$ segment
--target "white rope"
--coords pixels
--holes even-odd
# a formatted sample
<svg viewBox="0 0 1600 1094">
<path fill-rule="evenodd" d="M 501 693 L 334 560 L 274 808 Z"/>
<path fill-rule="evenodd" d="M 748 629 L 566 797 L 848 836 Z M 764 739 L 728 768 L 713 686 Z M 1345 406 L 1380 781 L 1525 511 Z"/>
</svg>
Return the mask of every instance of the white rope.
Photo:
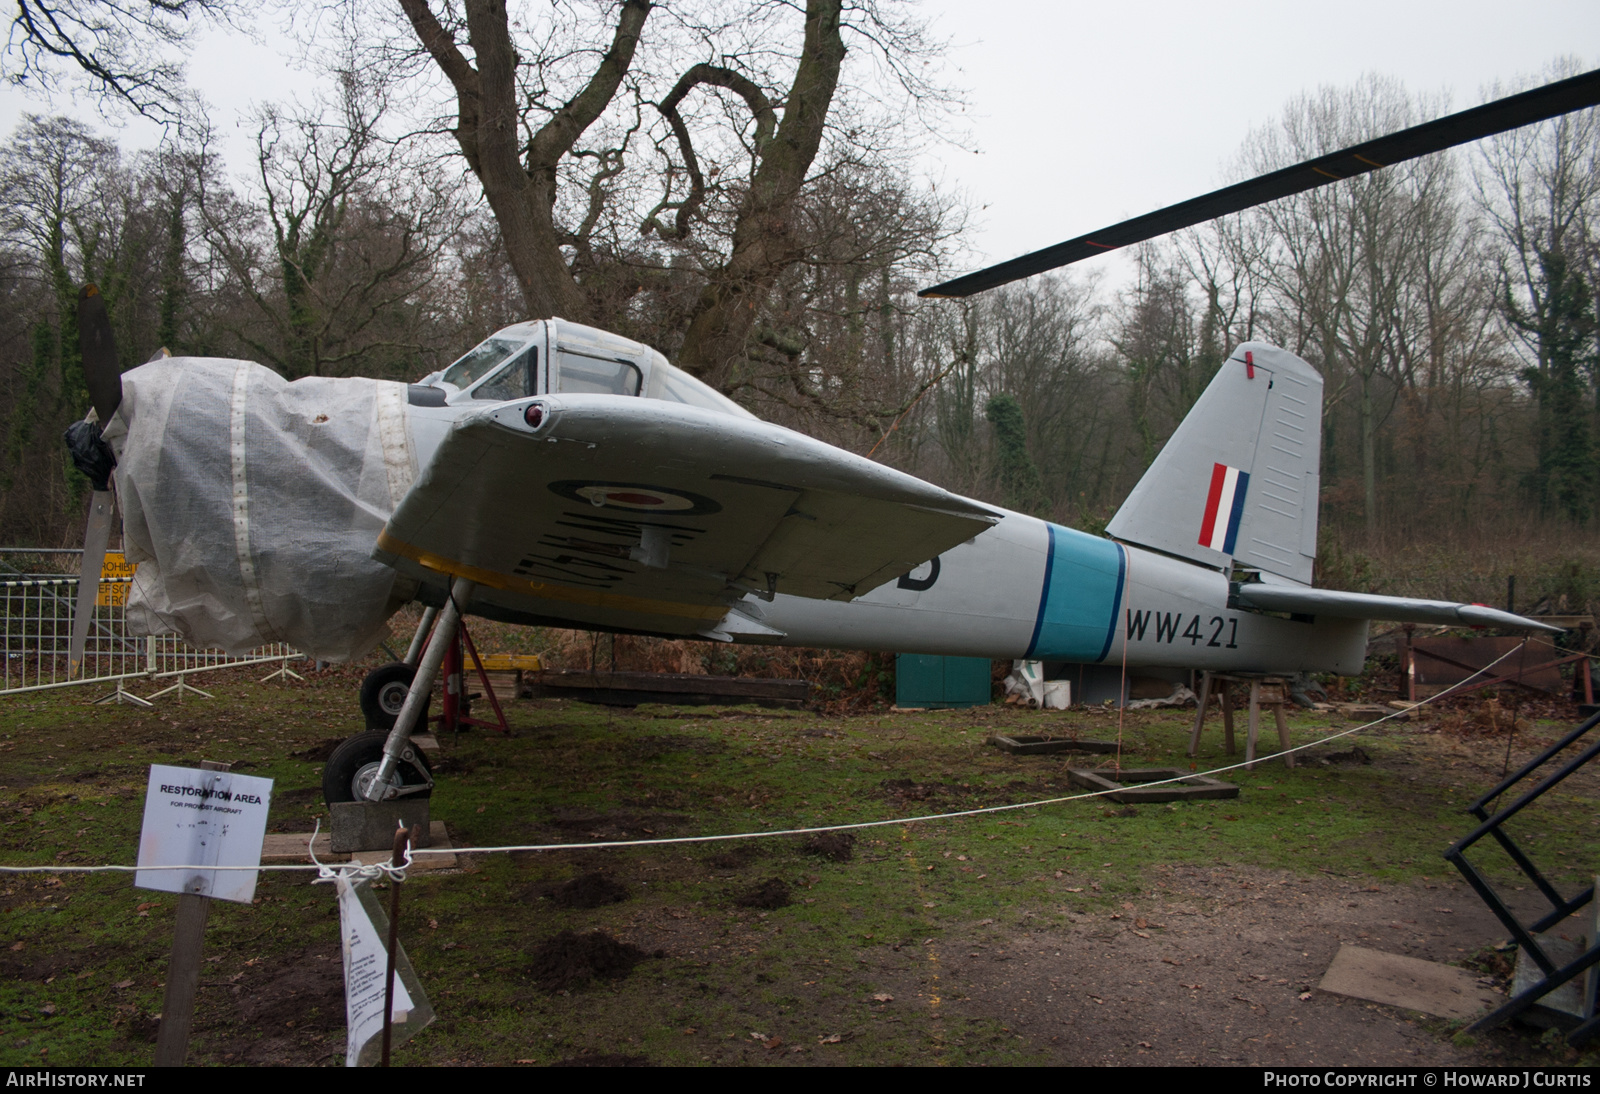
<svg viewBox="0 0 1600 1094">
<path fill-rule="evenodd" d="M 334 867 L 321 864 L 312 853 L 313 865 L 211 866 L 164 866 L 159 869 L 318 871 L 318 881 L 330 880 L 337 871 L 348 870 L 363 877 L 377 877 L 380 873 L 402 881 L 415 856 L 570 851 L 733 841 L 838 832 L 957 819 L 1092 799 L 1120 792 L 1120 787 L 1012 804 L 900 818 L 821 826 L 735 833 L 579 843 L 535 844 L 458 848 L 408 848 L 404 865 L 348 863 Z M 1140 789 L 1177 783 L 1190 779 L 1218 775 L 1315 748 L 1374 727 L 1443 698 L 1524 648 L 1527 640 L 1463 680 L 1409 708 L 1393 712 L 1378 719 L 1269 756 L 1139 784 Z M 0 873 L 61 873 L 134 872 L 140 867 L 116 865 L 88 866 L 0 866 Z M 320 831 L 320 819 L 311 839 Z"/>
</svg>

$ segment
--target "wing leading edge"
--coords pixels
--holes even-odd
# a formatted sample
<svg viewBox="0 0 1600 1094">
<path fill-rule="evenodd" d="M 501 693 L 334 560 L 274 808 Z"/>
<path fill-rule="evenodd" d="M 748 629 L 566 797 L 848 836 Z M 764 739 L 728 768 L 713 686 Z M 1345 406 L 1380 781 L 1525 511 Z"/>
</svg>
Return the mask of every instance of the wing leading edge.
<svg viewBox="0 0 1600 1094">
<path fill-rule="evenodd" d="M 1236 584 L 1231 599 L 1243 607 L 1340 618 L 1371 619 L 1397 622 L 1547 631 L 1556 632 L 1561 629 L 1532 619 L 1480 605 L 1397 597 L 1261 583 Z"/>
<path fill-rule="evenodd" d="M 601 395 L 560 395 L 489 406 L 456 422 L 381 533 L 374 556 L 419 580 L 446 573 L 478 581 L 484 596 L 516 611 L 585 624 L 677 634 L 701 633 L 748 593 L 851 600 L 987 529 L 1001 514 L 928 483 L 781 427 L 679 404 Z"/>
</svg>

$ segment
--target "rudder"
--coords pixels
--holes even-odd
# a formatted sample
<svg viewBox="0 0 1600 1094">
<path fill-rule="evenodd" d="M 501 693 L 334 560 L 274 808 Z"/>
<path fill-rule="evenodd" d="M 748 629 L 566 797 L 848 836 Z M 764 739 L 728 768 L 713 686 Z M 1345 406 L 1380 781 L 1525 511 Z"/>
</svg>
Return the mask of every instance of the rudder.
<svg viewBox="0 0 1600 1094">
<path fill-rule="evenodd" d="M 1233 562 L 1302 584 L 1310 584 L 1317 540 L 1322 378 L 1310 365 L 1290 352 L 1260 341 L 1240 345 L 1229 357 L 1106 528 L 1113 538 L 1224 570 Z"/>
</svg>

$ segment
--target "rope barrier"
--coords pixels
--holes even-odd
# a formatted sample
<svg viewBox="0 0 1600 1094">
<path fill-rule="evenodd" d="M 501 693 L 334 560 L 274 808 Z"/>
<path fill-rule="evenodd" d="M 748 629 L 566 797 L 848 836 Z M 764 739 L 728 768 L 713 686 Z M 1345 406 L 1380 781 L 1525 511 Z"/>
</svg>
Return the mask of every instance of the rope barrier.
<svg viewBox="0 0 1600 1094">
<path fill-rule="evenodd" d="M 417 848 L 408 850 L 406 865 L 349 863 L 332 866 L 320 863 L 312 852 L 313 864 L 291 864 L 248 866 L 163 866 L 160 870 L 218 870 L 318 871 L 317 883 L 330 880 L 342 869 L 363 877 L 387 876 L 402 881 L 415 856 L 614 849 L 732 841 L 821 834 L 967 818 L 1097 798 L 1120 792 L 1120 787 L 1018 803 L 882 820 L 749 832 L 577 843 L 531 844 L 457 848 Z M 1443 698 L 1523 649 L 1527 640 L 1463 680 L 1405 710 L 1398 710 L 1372 721 L 1265 757 L 1139 784 L 1140 788 L 1160 786 L 1226 773 L 1321 746 L 1367 730 Z M 0 866 L 0 873 L 64 873 L 135 872 L 140 867 L 121 865 L 77 866 Z M 313 844 L 320 829 L 320 819 L 311 839 Z"/>
</svg>

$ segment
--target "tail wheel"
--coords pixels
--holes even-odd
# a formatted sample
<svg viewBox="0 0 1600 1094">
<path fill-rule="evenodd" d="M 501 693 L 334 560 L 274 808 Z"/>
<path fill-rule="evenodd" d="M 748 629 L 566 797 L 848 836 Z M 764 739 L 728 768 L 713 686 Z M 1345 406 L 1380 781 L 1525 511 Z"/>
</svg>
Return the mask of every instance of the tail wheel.
<svg viewBox="0 0 1600 1094">
<path fill-rule="evenodd" d="M 365 792 L 368 785 L 375 778 L 383 757 L 383 748 L 388 735 L 386 731 L 370 730 L 347 739 L 336 748 L 324 767 L 322 785 L 325 801 L 329 803 L 371 800 Z M 405 796 L 412 797 L 427 797 L 431 795 L 431 770 L 423 753 L 413 745 L 408 746 L 389 783 L 395 787 L 423 786 L 422 790 Z"/>
</svg>

